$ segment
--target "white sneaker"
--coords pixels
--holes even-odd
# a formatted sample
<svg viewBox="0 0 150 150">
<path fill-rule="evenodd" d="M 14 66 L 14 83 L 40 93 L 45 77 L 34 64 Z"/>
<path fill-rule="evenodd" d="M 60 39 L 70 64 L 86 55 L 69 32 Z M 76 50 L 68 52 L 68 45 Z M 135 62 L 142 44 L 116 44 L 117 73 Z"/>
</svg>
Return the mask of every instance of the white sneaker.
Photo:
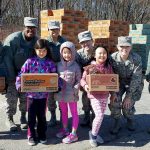
<svg viewBox="0 0 150 150">
<path fill-rule="evenodd" d="M 47 142 L 46 138 L 45 140 L 40 140 L 40 142 L 41 144 L 45 144 Z"/>
<path fill-rule="evenodd" d="M 97 139 L 93 139 L 92 136 L 91 131 L 89 131 L 89 142 L 92 147 L 97 147 Z"/>
<path fill-rule="evenodd" d="M 96 140 L 98 143 L 103 144 L 104 142 L 104 141 L 101 136 L 97 135 L 97 139 Z"/>
</svg>

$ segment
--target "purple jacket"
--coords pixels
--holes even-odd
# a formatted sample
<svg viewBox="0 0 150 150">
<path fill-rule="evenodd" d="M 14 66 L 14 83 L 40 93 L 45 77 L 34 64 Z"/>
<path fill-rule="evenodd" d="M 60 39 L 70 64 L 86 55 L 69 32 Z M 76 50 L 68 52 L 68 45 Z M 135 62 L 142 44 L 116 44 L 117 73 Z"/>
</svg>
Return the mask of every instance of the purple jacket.
<svg viewBox="0 0 150 150">
<path fill-rule="evenodd" d="M 24 73 L 55 73 L 56 71 L 56 67 L 54 63 L 49 59 L 45 58 L 42 59 L 37 57 L 35 57 L 31 58 L 27 59 L 27 60 L 24 64 L 21 69 L 21 71 L 17 77 L 16 78 L 16 89 L 18 90 L 21 86 L 21 74 Z M 26 93 L 27 97 L 32 98 L 38 99 L 47 98 L 48 96 L 48 92 L 28 92 Z"/>
<path fill-rule="evenodd" d="M 78 93 L 80 84 L 81 74 L 80 68 L 78 64 L 76 63 L 75 58 L 76 52 L 74 44 L 71 42 L 66 42 L 62 44 L 60 50 L 61 60 L 62 61 L 57 64 L 57 71 L 59 75 L 62 86 L 61 87 L 61 91 L 59 93 L 55 93 L 55 99 L 58 101 L 64 101 L 66 102 L 77 101 L 79 100 Z M 64 47 L 66 47 L 70 49 L 72 53 L 72 60 L 69 62 L 64 61 L 63 57 L 62 56 L 62 51 Z"/>
</svg>

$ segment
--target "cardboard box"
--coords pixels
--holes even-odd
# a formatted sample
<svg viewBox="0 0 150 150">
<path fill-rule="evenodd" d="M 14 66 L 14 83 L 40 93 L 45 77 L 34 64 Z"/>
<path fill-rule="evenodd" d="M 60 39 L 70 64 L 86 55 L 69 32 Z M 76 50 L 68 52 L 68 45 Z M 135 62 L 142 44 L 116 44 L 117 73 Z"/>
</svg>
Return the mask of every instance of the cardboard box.
<svg viewBox="0 0 150 150">
<path fill-rule="evenodd" d="M 58 74 L 56 73 L 45 73 L 39 74 L 41 73 L 24 73 L 26 74 L 22 74 L 21 79 L 21 91 L 24 92 L 53 92 L 58 90 Z"/>
<path fill-rule="evenodd" d="M 117 74 L 89 74 L 91 75 L 87 75 L 86 80 L 88 84 L 89 87 L 89 91 L 119 91 L 119 78 Z"/>
<path fill-rule="evenodd" d="M 5 91 L 5 77 L 0 77 L 0 93 L 6 92 Z"/>
</svg>

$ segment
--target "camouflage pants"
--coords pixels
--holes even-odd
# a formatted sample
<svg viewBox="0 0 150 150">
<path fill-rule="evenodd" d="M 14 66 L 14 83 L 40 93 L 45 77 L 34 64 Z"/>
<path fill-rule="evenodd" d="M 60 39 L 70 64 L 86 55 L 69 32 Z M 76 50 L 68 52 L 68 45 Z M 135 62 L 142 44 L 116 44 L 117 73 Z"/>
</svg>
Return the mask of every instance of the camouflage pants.
<svg viewBox="0 0 150 150">
<path fill-rule="evenodd" d="M 49 111 L 55 111 L 57 107 L 56 102 L 54 98 L 54 93 L 50 93 L 49 95 L 48 102 L 48 107 Z"/>
<path fill-rule="evenodd" d="M 82 110 L 86 112 L 89 112 L 93 109 L 91 107 L 90 100 L 87 96 L 87 92 L 86 91 L 82 91 L 82 103 L 83 105 Z"/>
<path fill-rule="evenodd" d="M 27 111 L 26 108 L 27 110 L 26 103 L 26 98 L 25 93 L 18 93 L 17 89 L 16 91 L 15 83 L 12 83 L 8 84 L 7 92 L 5 98 L 6 96 L 6 113 L 9 115 L 14 115 L 16 114 L 17 106 L 18 98 L 20 103 L 19 105 L 19 109 L 21 112 L 25 112 Z"/>
<path fill-rule="evenodd" d="M 129 109 L 125 108 L 122 107 L 122 98 L 124 93 L 127 92 L 128 92 L 128 88 L 124 87 L 126 86 L 122 86 L 121 85 L 120 90 L 117 94 L 118 94 L 118 100 L 112 104 L 109 104 L 109 108 L 111 112 L 111 116 L 115 119 L 119 119 L 121 116 L 123 114 L 125 118 L 132 119 L 135 112 L 135 106 L 134 108 L 135 101 L 132 101 L 131 107 Z M 122 114 L 121 112 L 122 110 Z"/>
</svg>

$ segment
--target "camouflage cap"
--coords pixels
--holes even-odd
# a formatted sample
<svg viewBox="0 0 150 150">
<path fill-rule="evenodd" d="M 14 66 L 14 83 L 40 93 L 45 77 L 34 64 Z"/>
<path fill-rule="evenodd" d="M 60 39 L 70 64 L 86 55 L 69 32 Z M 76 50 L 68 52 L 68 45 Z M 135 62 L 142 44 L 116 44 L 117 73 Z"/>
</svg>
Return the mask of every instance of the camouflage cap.
<svg viewBox="0 0 150 150">
<path fill-rule="evenodd" d="M 92 40 L 92 36 L 90 31 L 85 31 L 78 34 L 79 43 L 83 42 L 84 41 Z"/>
<path fill-rule="evenodd" d="M 38 22 L 37 18 L 28 17 L 24 17 L 24 24 L 27 28 L 27 26 L 36 27 L 38 26 Z"/>
<path fill-rule="evenodd" d="M 118 46 L 132 46 L 132 38 L 127 36 L 120 36 L 122 37 L 118 37 Z"/>
<path fill-rule="evenodd" d="M 60 29 L 60 25 L 59 21 L 49 21 L 48 24 L 48 29 Z"/>
</svg>

